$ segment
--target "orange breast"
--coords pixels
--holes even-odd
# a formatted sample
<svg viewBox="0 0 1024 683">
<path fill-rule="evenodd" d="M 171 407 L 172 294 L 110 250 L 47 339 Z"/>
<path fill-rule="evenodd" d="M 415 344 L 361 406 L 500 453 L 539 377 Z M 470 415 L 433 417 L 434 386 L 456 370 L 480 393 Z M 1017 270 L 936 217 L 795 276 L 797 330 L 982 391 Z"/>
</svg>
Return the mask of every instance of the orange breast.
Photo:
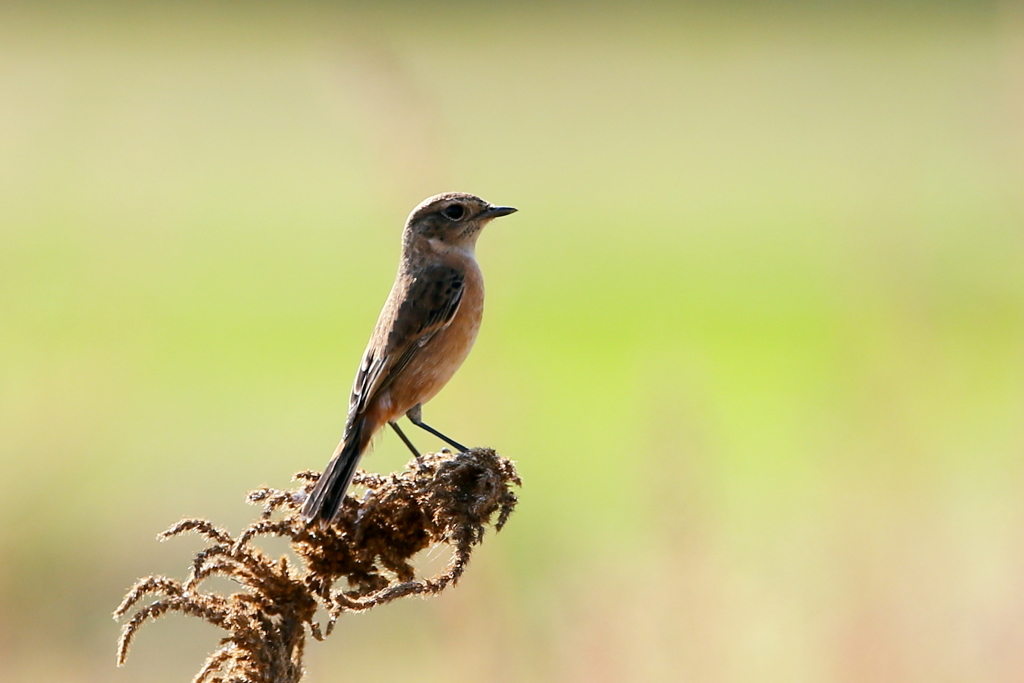
<svg viewBox="0 0 1024 683">
<path fill-rule="evenodd" d="M 458 309 L 450 324 L 434 336 L 390 387 L 391 419 L 402 415 L 417 404 L 425 403 L 434 397 L 447 383 L 466 359 L 476 338 L 482 317 L 484 294 L 482 275 L 476 263 L 472 262 L 466 270 L 465 289 Z"/>
</svg>

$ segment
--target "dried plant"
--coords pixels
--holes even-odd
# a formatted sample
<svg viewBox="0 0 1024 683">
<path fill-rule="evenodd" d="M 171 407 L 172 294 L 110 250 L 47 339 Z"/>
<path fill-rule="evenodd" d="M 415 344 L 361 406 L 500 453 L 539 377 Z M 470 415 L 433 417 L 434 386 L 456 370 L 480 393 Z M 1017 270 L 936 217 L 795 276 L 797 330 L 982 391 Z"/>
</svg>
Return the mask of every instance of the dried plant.
<svg viewBox="0 0 1024 683">
<path fill-rule="evenodd" d="M 124 663 L 129 647 L 142 624 L 172 611 L 194 616 L 228 631 L 194 679 L 195 683 L 294 683 L 303 676 L 302 656 L 307 631 L 319 641 L 328 635 L 343 612 L 365 610 L 408 595 L 435 595 L 456 582 L 465 570 L 473 547 L 482 540 L 485 527 L 496 513 L 495 529 L 502 528 L 518 500 L 510 488 L 521 483 L 512 463 L 488 449 L 474 449 L 457 455 L 444 451 L 411 461 L 403 473 L 384 476 L 358 473 L 353 484 L 367 488 L 361 502 L 348 495 L 336 521 L 329 529 L 308 525 L 298 516 L 301 505 L 319 475 L 303 471 L 294 478 L 303 482 L 296 490 L 259 489 L 248 494 L 248 503 L 263 506 L 263 515 L 236 538 L 203 519 L 184 519 L 158 537 L 162 540 L 192 532 L 207 538 L 207 546 L 197 554 L 185 582 L 157 575 L 138 580 L 113 615 L 120 619 L 149 596 L 157 599 L 135 612 L 122 630 L 117 653 L 118 666 Z M 431 578 L 416 579 L 412 560 L 420 550 L 442 543 L 452 548 L 452 558 L 445 571 Z M 274 560 L 252 542 L 261 535 L 287 538 L 299 563 L 284 556 Z M 214 575 L 230 578 L 242 588 L 228 596 L 200 590 L 205 579 Z M 328 615 L 325 628 L 314 620 L 319 607 Z M 346 586 L 334 589 L 341 578 Z"/>
</svg>

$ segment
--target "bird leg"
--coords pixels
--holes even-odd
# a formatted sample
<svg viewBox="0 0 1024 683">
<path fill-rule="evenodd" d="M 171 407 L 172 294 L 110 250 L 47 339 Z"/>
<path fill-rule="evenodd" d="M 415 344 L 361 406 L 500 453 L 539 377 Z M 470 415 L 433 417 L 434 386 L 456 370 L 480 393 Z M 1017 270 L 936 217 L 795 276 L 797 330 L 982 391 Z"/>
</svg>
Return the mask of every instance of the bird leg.
<svg viewBox="0 0 1024 683">
<path fill-rule="evenodd" d="M 410 440 L 399 427 L 395 421 L 391 421 L 387 424 L 391 426 L 405 444 L 412 452 L 418 461 L 422 461 L 422 456 Z"/>
<path fill-rule="evenodd" d="M 405 414 L 413 424 L 436 436 L 457 449 L 461 452 L 468 452 L 468 448 L 451 439 L 442 433 L 426 424 L 422 420 L 422 409 L 421 404 L 417 404 Z"/>
</svg>

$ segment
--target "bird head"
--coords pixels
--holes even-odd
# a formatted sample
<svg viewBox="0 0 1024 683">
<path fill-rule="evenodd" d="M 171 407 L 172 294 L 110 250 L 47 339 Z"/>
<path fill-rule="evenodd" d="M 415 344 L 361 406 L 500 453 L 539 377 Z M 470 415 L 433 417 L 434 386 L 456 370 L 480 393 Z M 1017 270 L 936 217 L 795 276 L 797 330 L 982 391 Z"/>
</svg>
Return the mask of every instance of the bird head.
<svg viewBox="0 0 1024 683">
<path fill-rule="evenodd" d="M 436 195 L 421 202 L 410 214 L 406 223 L 404 237 L 406 244 L 413 242 L 436 251 L 465 250 L 472 251 L 480 231 L 492 219 L 514 213 L 517 209 L 506 206 L 496 206 L 474 195 L 453 192 Z"/>
</svg>

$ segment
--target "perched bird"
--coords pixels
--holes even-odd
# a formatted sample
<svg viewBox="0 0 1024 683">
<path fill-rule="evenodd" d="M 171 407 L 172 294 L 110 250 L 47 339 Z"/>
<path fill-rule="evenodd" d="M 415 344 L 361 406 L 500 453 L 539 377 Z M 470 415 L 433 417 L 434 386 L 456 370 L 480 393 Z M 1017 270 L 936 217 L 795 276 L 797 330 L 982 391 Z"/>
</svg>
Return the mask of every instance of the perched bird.
<svg viewBox="0 0 1024 683">
<path fill-rule="evenodd" d="M 302 507 L 303 519 L 329 526 L 341 505 L 355 470 L 376 431 L 389 423 L 414 454 L 420 454 L 395 422 L 404 414 L 415 424 L 463 452 L 467 449 L 421 421 L 421 407 L 441 390 L 465 360 L 475 340 L 482 316 L 484 293 L 482 274 L 475 257 L 475 245 L 481 229 L 492 219 L 514 213 L 516 208 L 493 205 L 471 194 L 447 193 L 427 198 L 410 213 L 403 232 L 401 258 L 397 276 L 367 346 L 353 385 L 344 435 L 334 455 Z"/>
</svg>

